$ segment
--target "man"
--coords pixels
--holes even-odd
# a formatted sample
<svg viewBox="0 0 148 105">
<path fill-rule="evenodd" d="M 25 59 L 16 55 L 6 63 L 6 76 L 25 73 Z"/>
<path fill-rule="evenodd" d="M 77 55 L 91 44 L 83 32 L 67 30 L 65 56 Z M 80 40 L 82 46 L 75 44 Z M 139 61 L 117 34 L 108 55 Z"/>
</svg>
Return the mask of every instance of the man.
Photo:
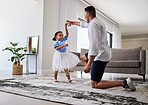
<svg viewBox="0 0 148 105">
<path fill-rule="evenodd" d="M 88 55 L 86 52 L 85 56 L 83 56 L 81 57 L 82 61 L 85 65 L 84 70 L 85 73 L 89 73 L 90 71 L 91 77 L 91 84 L 92 88 L 96 88 L 103 89 L 120 86 L 122 86 L 125 88 L 129 88 L 134 91 L 136 89 L 133 83 L 130 78 L 125 79 L 127 80 L 121 81 L 105 81 L 101 80 L 104 73 L 105 68 L 108 62 L 110 61 L 111 57 L 111 51 L 108 45 L 107 37 L 106 28 L 103 22 L 98 19 L 97 20 L 95 8 L 93 6 L 89 6 L 85 8 L 85 16 L 86 22 L 81 22 L 71 21 L 67 20 L 67 22 L 69 26 L 73 25 L 80 26 L 84 28 L 88 28 L 89 47 L 89 50 Z M 87 61 L 88 59 L 88 63 Z"/>
</svg>

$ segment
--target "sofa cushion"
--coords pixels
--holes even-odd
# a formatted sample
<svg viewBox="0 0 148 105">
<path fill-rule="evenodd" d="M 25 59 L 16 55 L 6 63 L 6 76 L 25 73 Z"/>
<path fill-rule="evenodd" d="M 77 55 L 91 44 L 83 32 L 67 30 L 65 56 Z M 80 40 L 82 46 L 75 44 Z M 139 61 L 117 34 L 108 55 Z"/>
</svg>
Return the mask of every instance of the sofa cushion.
<svg viewBox="0 0 148 105">
<path fill-rule="evenodd" d="M 139 60 L 140 58 L 140 52 L 142 49 L 142 47 L 136 47 L 138 48 L 126 49 L 114 49 L 113 47 L 112 52 L 112 59 L 110 60 L 116 60 L 114 61 L 119 60 L 117 61 L 124 60 Z"/>
<path fill-rule="evenodd" d="M 114 68 L 130 68 L 128 67 L 136 68 L 140 67 L 140 62 L 136 60 L 125 60 L 123 61 L 110 61 L 107 65 L 107 67 Z"/>
</svg>

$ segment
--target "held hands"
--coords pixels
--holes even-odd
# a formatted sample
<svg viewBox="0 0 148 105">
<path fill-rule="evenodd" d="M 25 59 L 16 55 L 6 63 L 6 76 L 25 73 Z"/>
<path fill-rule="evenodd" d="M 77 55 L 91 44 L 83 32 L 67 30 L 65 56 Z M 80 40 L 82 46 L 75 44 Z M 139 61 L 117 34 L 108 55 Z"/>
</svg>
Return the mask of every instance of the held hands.
<svg viewBox="0 0 148 105">
<path fill-rule="evenodd" d="M 67 22 L 66 22 L 68 26 L 77 25 L 75 26 L 80 26 L 80 22 L 76 21 L 73 21 L 67 20 Z"/>
<path fill-rule="evenodd" d="M 89 64 L 87 64 L 84 68 L 84 72 L 86 73 L 90 73 L 91 69 L 91 65 Z"/>
<path fill-rule="evenodd" d="M 69 26 L 72 26 L 74 22 L 72 21 L 67 20 L 66 24 Z"/>
</svg>

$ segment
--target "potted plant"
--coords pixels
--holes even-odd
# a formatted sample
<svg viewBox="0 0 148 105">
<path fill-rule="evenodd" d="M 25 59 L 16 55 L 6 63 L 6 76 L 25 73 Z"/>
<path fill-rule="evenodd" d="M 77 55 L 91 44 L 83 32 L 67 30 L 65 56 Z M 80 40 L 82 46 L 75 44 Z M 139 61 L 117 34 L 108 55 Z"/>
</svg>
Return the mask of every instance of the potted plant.
<svg viewBox="0 0 148 105">
<path fill-rule="evenodd" d="M 11 46 L 12 47 L 7 47 L 4 49 L 3 50 L 3 51 L 7 51 L 5 50 L 12 52 L 12 55 L 10 59 L 7 60 L 13 62 L 13 66 L 12 73 L 14 75 L 22 75 L 23 71 L 23 65 L 21 65 L 21 61 L 25 58 L 25 56 L 23 53 L 22 55 L 22 51 L 24 51 L 24 48 L 22 47 L 17 47 L 18 43 L 16 43 L 10 42 Z"/>
</svg>

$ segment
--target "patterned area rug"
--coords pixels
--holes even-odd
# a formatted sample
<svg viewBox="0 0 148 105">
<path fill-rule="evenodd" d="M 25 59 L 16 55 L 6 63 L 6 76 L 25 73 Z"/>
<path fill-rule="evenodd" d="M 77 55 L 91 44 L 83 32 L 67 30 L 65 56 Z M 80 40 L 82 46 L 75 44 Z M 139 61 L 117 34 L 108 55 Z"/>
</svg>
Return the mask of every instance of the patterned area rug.
<svg viewBox="0 0 148 105">
<path fill-rule="evenodd" d="M 71 83 L 66 82 L 68 81 L 61 81 L 57 83 L 53 82 L 53 77 L 45 76 L 37 76 L 35 77 L 31 77 L 17 78 L 0 80 L 0 91 L 6 92 L 10 93 L 24 96 L 34 98 L 43 100 L 56 102 L 63 103 L 70 105 L 148 105 L 148 85 L 146 82 L 145 84 L 141 82 L 142 83 L 135 83 L 137 89 L 135 92 L 128 90 L 123 89 L 122 87 L 118 87 L 107 89 L 93 89 L 89 86 L 87 86 L 83 85 L 83 82 L 89 81 L 85 79 L 76 79 Z"/>
</svg>

